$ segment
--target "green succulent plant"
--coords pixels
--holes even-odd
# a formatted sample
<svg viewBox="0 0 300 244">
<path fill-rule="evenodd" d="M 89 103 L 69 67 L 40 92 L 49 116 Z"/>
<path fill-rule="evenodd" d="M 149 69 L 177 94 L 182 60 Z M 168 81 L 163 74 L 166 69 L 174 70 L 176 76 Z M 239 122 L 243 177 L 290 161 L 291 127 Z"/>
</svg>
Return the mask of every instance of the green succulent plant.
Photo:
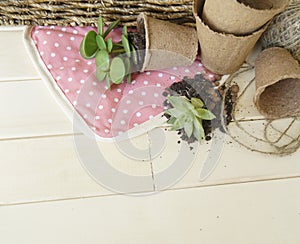
<svg viewBox="0 0 300 244">
<path fill-rule="evenodd" d="M 217 117 L 208 110 L 204 108 L 205 106 L 201 99 L 197 98 L 191 98 L 191 100 L 183 96 L 170 96 L 167 98 L 173 107 L 165 111 L 165 114 L 169 115 L 170 117 L 168 121 L 169 124 L 172 124 L 172 130 L 177 130 L 184 129 L 186 134 L 189 138 L 193 135 L 199 142 L 205 138 L 205 133 L 202 124 L 202 120 L 212 120 Z"/>
<path fill-rule="evenodd" d="M 107 37 L 112 30 L 117 27 L 120 21 L 116 20 L 107 27 L 106 31 L 104 31 L 104 23 L 101 15 L 98 20 L 98 34 L 96 31 L 92 30 L 87 33 L 81 43 L 80 48 L 80 52 L 82 57 L 86 59 L 90 59 L 95 58 L 96 66 L 96 76 L 99 81 L 105 80 L 109 88 L 113 84 L 121 84 L 127 75 L 127 82 L 130 83 L 131 81 L 131 68 L 133 64 L 137 64 L 137 60 L 136 51 L 133 45 L 129 44 L 127 27 L 125 25 L 123 28 L 121 42 L 114 43 L 112 39 Z"/>
</svg>

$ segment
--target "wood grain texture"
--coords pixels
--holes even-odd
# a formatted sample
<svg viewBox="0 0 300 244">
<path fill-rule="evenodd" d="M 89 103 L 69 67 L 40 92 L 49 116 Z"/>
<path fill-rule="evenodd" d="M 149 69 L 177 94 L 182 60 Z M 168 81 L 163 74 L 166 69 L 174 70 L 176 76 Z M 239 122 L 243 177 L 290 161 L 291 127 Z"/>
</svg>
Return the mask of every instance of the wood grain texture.
<svg viewBox="0 0 300 244">
<path fill-rule="evenodd" d="M 214 152 L 219 156 L 219 160 L 215 169 L 209 177 L 204 181 L 200 181 L 199 177 L 209 152 L 214 149 L 211 142 L 202 143 L 195 152 L 196 145 L 190 144 L 194 149 L 183 151 L 183 142 L 179 143 L 180 139 L 176 132 L 171 133 L 163 131 L 163 134 L 155 133 L 150 138 L 151 145 L 150 149 L 154 147 L 155 142 L 165 140 L 161 152 L 156 147 L 152 151 L 152 162 L 155 182 L 160 173 L 165 172 L 180 158 L 184 152 L 186 156 L 182 161 L 187 160 L 192 160 L 191 164 L 192 166 L 184 176 L 171 188 L 182 188 L 198 186 L 226 184 L 231 183 L 239 183 L 251 181 L 259 181 L 271 179 L 295 177 L 300 177 L 300 165 L 299 161 L 300 155 L 300 150 L 290 155 L 284 156 L 269 155 L 250 151 L 236 142 L 228 136 L 226 136 L 222 150 Z M 234 136 L 241 141 L 246 143 L 250 147 L 257 144 L 256 148 L 267 149 L 266 144 L 259 144 L 257 141 L 244 138 L 246 136 L 238 130 L 234 124 L 231 129 Z M 259 133 L 262 125 L 267 122 L 258 120 L 259 121 L 246 121 L 242 122 L 243 127 L 247 128 L 250 133 Z M 285 128 L 286 120 L 281 120 L 279 124 Z M 299 127 L 295 127 L 295 129 L 299 132 Z M 189 154 L 192 159 L 187 159 Z M 242 141 L 239 136 L 244 139 Z M 195 155 L 190 155 L 194 153 Z"/>
<path fill-rule="evenodd" d="M 84 157 L 77 152 L 89 154 L 88 148 L 77 149 L 73 136 L 58 136 L 52 137 L 0 141 L 0 153 L 1 157 L 0 164 L 0 205 L 53 200 L 115 194 L 115 193 L 96 183 L 84 168 Z M 143 162 L 129 158 L 120 151 L 114 143 L 98 143 L 99 151 L 107 161 L 110 164 L 118 170 L 130 175 L 148 175 L 151 179 L 151 169 L 149 160 Z M 147 145 L 147 137 L 143 136 L 133 140 L 133 144 Z M 146 190 L 153 191 L 152 182 Z"/>
<path fill-rule="evenodd" d="M 0 139 L 42 136 L 49 135 L 68 134 L 73 133 L 72 124 L 54 100 L 41 80 L 25 80 L 27 81 L 22 81 L 0 82 Z"/>
<path fill-rule="evenodd" d="M 33 65 L 25 48 L 23 41 L 23 29 L 18 28 L 14 31 L 10 28 L 1 28 L 0 31 L 0 81 L 15 80 L 39 79 L 39 76 Z"/>
<path fill-rule="evenodd" d="M 141 197 L 116 196 L 66 201 L 3 207 L 0 208 L 0 239 L 1 243 L 15 244 L 20 243 L 28 243 L 37 244 L 42 242 L 46 244 L 55 243 L 60 244 L 71 243 L 75 244 L 88 243 L 92 244 L 101 243 L 117 244 L 130 243 L 155 243 L 178 244 L 186 243 L 195 244 L 202 243 L 217 244 L 222 243 L 243 244 L 263 243 L 284 244 L 295 244 L 300 238 L 299 228 L 300 224 L 300 179 L 294 179 L 224 186 L 210 187 L 161 192 L 157 194 Z"/>
</svg>

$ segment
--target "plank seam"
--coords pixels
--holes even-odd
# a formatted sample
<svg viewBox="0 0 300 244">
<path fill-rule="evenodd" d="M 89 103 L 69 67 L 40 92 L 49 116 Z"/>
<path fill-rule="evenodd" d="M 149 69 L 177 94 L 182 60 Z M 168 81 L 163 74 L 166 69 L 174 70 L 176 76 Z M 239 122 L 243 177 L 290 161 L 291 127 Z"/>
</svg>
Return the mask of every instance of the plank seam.
<svg viewBox="0 0 300 244">
<path fill-rule="evenodd" d="M 75 136 L 80 135 L 84 135 L 81 133 L 67 133 L 63 134 L 59 134 L 45 135 L 35 136 L 21 137 L 5 138 L 0 138 L 0 142 L 7 141 L 25 140 L 29 140 L 42 139 L 54 138 L 63 137 Z"/>
<path fill-rule="evenodd" d="M 300 180 L 300 176 L 290 176 L 286 177 L 278 177 L 266 179 L 255 180 L 251 180 L 240 182 L 231 182 L 221 183 L 211 184 L 199 186 L 181 187 L 177 188 L 173 188 L 160 191 L 161 192 L 165 192 L 185 190 L 191 189 L 206 188 L 211 187 L 228 186 L 232 186 L 240 184 L 258 183 L 269 182 L 285 180 L 289 180 L 298 179 Z M 6 207 L 22 205 L 38 204 L 45 203 L 58 202 L 62 202 L 76 200 L 80 200 L 97 198 L 110 197 L 114 197 L 116 196 L 127 195 L 123 193 L 110 193 L 112 194 L 98 195 L 91 196 L 75 197 L 64 198 L 45 200 L 34 201 L 24 202 L 14 203 L 0 204 L 0 207 Z M 146 192 L 140 192 L 136 193 L 132 192 L 134 193 L 127 193 L 131 195 L 132 195 L 140 193 L 144 193 Z M 146 193 L 150 193 L 154 191 L 147 191 Z"/>
</svg>

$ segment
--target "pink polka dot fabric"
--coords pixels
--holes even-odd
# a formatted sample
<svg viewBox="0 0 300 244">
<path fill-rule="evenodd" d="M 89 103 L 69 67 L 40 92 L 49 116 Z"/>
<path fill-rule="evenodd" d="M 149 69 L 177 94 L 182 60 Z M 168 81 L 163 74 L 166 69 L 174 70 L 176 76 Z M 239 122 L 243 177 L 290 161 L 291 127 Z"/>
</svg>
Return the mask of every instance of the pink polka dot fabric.
<svg viewBox="0 0 300 244">
<path fill-rule="evenodd" d="M 158 115 L 164 110 L 163 103 L 165 99 L 162 95 L 164 89 L 173 83 L 179 81 L 185 76 L 193 77 L 196 73 L 202 73 L 211 80 L 215 80 L 215 75 L 204 68 L 202 64 L 197 59 L 190 67 L 173 67 L 167 70 L 155 71 L 150 71 L 133 74 L 131 84 L 124 83 L 120 85 L 114 85 L 108 90 L 105 83 L 97 81 L 95 74 L 96 69 L 94 59 L 86 60 L 81 57 L 79 50 L 80 44 L 86 32 L 94 28 L 91 27 L 67 27 L 51 26 L 47 27 L 37 26 L 32 29 L 31 36 L 35 44 L 40 57 L 58 86 L 77 112 L 84 120 L 87 125 L 99 136 L 105 138 L 111 138 L 129 130 L 137 125 L 141 124 Z M 109 36 L 115 41 L 119 41 L 121 36 L 121 29 L 115 29 Z"/>
</svg>

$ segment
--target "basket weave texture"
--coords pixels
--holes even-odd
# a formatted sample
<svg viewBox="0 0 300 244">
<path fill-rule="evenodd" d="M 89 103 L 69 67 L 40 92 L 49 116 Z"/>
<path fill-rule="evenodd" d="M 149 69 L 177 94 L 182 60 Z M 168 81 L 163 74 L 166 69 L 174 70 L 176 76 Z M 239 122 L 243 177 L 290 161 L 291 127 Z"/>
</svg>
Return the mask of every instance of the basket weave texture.
<svg viewBox="0 0 300 244">
<path fill-rule="evenodd" d="M 55 25 L 78 26 L 95 25 L 100 14 L 108 24 L 109 23 L 119 18 L 122 24 L 130 26 L 136 25 L 137 16 L 142 12 L 159 19 L 169 20 L 173 22 L 182 24 L 193 25 L 194 21 L 192 14 L 192 0 L 134 0 L 130 1 L 124 0 L 102 0 L 98 1 L 76 0 L 57 0 L 53 1 L 39 0 L 2 0 L 0 3 L 0 25 Z"/>
</svg>

